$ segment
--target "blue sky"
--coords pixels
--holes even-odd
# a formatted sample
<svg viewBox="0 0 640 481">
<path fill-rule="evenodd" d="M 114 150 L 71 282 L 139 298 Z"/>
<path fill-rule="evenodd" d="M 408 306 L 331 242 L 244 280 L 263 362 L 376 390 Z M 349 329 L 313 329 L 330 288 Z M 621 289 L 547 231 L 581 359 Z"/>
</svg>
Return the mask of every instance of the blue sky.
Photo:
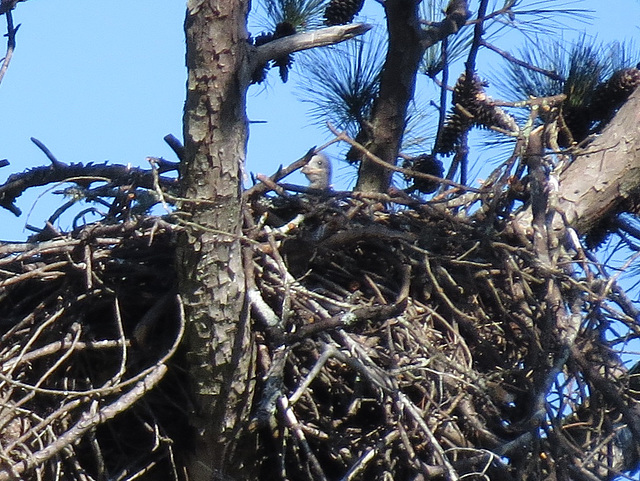
<svg viewBox="0 0 640 481">
<path fill-rule="evenodd" d="M 19 4 L 14 13 L 14 22 L 21 25 L 12 62 L 0 88 L 0 159 L 8 158 L 12 165 L 0 169 L 0 182 L 12 173 L 47 163 L 46 157 L 28 139 L 33 136 L 44 142 L 62 162 L 106 161 L 144 166 L 146 156 L 161 156 L 175 161 L 173 153 L 163 141 L 163 136 L 171 132 L 180 138 L 185 79 L 183 26 L 185 3 L 181 1 L 138 0 L 132 1 L 60 0 L 29 0 Z M 282 85 L 273 71 L 267 86 L 252 86 L 248 99 L 249 119 L 267 121 L 251 126 L 247 166 L 253 172 L 272 173 L 280 163 L 287 164 L 306 152 L 311 146 L 321 144 L 331 137 L 326 128 L 312 124 L 306 113 L 310 107 L 295 96 L 296 72 L 292 73 L 288 84 Z M 639 36 L 640 0 L 612 0 L 603 3 L 590 0 L 569 5 L 595 10 L 593 24 L 582 26 L 603 41 L 632 39 Z M 17 203 L 24 213 L 17 219 L 9 211 L 0 210 L 0 239 L 22 239 L 28 234 L 23 231 L 25 221 L 37 226 L 63 201 L 38 191 L 22 196 Z M 373 0 L 368 0 L 365 13 L 371 21 L 380 16 L 382 7 Z M 341 186 L 347 185 L 351 170 L 339 167 L 333 159 Z M 0 18 L 0 30 L 5 30 L 5 18 Z M 299 174 L 290 181 L 304 182 Z M 3 37 L 0 52 L 6 48 Z M 498 60 L 488 58 L 490 66 Z M 514 38 L 509 44 L 522 40 Z"/>
</svg>

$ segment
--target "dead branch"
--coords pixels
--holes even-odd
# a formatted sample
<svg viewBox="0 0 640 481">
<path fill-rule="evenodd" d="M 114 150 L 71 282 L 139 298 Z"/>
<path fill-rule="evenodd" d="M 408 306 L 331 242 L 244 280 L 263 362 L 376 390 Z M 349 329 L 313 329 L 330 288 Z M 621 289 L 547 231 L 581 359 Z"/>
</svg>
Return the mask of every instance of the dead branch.
<svg viewBox="0 0 640 481">
<path fill-rule="evenodd" d="M 299 51 L 319 47 L 336 44 L 363 34 L 372 28 L 372 25 L 357 23 L 352 24 L 328 27 L 313 31 L 300 33 L 278 39 L 267 43 L 255 49 L 251 57 L 249 71 L 252 72 L 270 60 L 278 58 Z"/>
<path fill-rule="evenodd" d="M 0 14 L 5 13 L 7 22 L 7 50 L 0 66 L 0 83 L 1 83 L 8 68 L 11 61 L 16 44 L 16 34 L 19 27 L 14 27 L 13 22 L 12 14 L 10 10 L 12 9 L 15 2 L 7 2 L 3 1 L 0 5 Z"/>
<path fill-rule="evenodd" d="M 44 151 L 53 164 L 49 167 L 37 167 L 24 172 L 11 175 L 4 184 L 0 185 L 0 206 L 12 212 L 17 216 L 21 214 L 21 210 L 15 205 L 16 199 L 25 191 L 30 188 L 63 182 L 74 182 L 82 185 L 96 182 L 106 182 L 116 186 L 130 186 L 139 187 L 150 190 L 154 188 L 154 177 L 151 171 L 124 165 L 95 164 L 91 163 L 85 164 L 80 163 L 66 164 L 57 160 L 53 154 L 38 139 L 33 139 Z M 165 176 L 159 177 L 160 183 L 165 190 L 171 191 L 177 189 L 177 179 Z M 177 169 L 177 164 L 169 163 L 164 163 L 158 166 L 159 173 L 172 171 Z M 96 192 L 95 195 L 110 194 L 105 192 Z"/>
</svg>

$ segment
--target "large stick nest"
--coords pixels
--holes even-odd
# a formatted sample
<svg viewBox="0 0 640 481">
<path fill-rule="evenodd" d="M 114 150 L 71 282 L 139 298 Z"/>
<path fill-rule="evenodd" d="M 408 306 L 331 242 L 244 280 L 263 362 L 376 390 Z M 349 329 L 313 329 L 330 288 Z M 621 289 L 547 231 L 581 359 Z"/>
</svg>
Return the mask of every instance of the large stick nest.
<svg viewBox="0 0 640 481">
<path fill-rule="evenodd" d="M 250 433 L 256 437 L 262 479 L 275 479 L 605 479 L 635 468 L 640 437 L 638 382 L 622 360 L 628 341 L 638 336 L 637 313 L 602 265 L 593 262 L 569 229 L 559 234 L 543 257 L 538 247 L 508 227 L 518 201 L 524 184 L 504 166 L 479 192 L 441 194 L 442 201 L 423 202 L 403 195 L 367 196 L 348 193 L 314 193 L 271 197 L 257 190 L 246 196 L 247 286 L 258 358 Z M 173 264 L 177 233 L 186 228 L 174 218 L 134 217 L 129 213 L 42 240 L 0 246 L 0 317 L 3 327 L 0 342 L 0 479 L 182 479 L 181 454 L 189 449 L 187 419 L 190 406 L 179 344 L 184 326 Z"/>
<path fill-rule="evenodd" d="M 0 318 L 3 326 L 0 342 L 0 444 L 2 451 L 0 479 L 103 479 L 107 473 L 115 479 L 127 479 L 172 453 L 168 431 L 179 440 L 178 426 L 172 427 L 170 412 L 185 399 L 179 384 L 169 381 L 179 374 L 166 368 L 173 360 L 182 327 L 180 308 L 176 301 L 173 261 L 173 227 L 159 219 L 150 218 L 108 225 L 99 223 L 47 241 L 2 245 Z M 157 385 L 153 397 L 144 395 Z"/>
</svg>

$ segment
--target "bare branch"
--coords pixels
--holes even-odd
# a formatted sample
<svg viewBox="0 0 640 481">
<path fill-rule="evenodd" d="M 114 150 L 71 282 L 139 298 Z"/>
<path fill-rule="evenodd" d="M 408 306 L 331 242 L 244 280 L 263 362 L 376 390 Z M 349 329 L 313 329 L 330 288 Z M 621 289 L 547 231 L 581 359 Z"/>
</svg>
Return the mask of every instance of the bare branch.
<svg viewBox="0 0 640 481">
<path fill-rule="evenodd" d="M 179 160 L 183 160 L 184 156 L 184 147 L 180 140 L 172 134 L 167 134 L 164 138 L 165 141 L 174 152 Z"/>
<path fill-rule="evenodd" d="M 561 76 L 555 72 L 545 69 L 539 67 L 526 62 L 515 57 L 511 54 L 486 41 L 485 39 L 481 39 L 479 44 L 485 47 L 501 56 L 510 62 L 516 64 L 532 71 L 540 73 L 550 78 L 550 79 L 560 81 L 564 80 L 562 76 Z"/>
<path fill-rule="evenodd" d="M 14 28 L 13 22 L 12 15 L 10 10 L 6 11 L 7 25 L 7 51 L 5 56 L 0 67 L 0 84 L 9 66 L 16 44 L 15 40 L 15 36 L 19 26 Z"/>
<path fill-rule="evenodd" d="M 57 161 L 51 167 L 37 167 L 27 171 L 11 175 L 4 184 L 0 185 L 0 206 L 19 216 L 22 212 L 15 204 L 16 199 L 29 188 L 61 182 L 91 182 L 95 181 L 112 182 L 117 186 L 129 185 L 149 189 L 154 189 L 154 177 L 152 171 L 124 165 L 92 164 L 67 164 Z M 177 180 L 169 177 L 164 176 L 159 178 L 162 186 L 169 189 L 177 187 Z M 157 166 L 160 173 L 177 169 L 177 164 L 167 162 Z M 47 154 L 50 160 L 56 158 Z"/>
<path fill-rule="evenodd" d="M 372 25 L 359 23 L 329 27 L 309 32 L 305 32 L 281 38 L 265 44 L 256 48 L 250 60 L 249 67 L 249 71 L 252 72 L 270 60 L 298 51 L 319 47 L 336 44 L 363 34 L 372 28 Z"/>
</svg>

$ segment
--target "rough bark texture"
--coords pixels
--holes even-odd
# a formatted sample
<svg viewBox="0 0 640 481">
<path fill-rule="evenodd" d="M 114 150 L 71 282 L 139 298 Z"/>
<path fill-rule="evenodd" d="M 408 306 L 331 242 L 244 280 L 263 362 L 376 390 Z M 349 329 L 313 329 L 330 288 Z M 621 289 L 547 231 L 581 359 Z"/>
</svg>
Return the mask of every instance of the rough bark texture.
<svg viewBox="0 0 640 481">
<path fill-rule="evenodd" d="M 246 73 L 248 62 L 246 20 L 249 0 L 190 0 L 187 5 L 186 26 L 188 80 L 184 120 L 185 158 L 181 170 L 182 194 L 188 200 L 181 206 L 193 226 L 181 240 L 177 259 L 181 294 L 185 305 L 188 326 L 186 336 L 190 374 L 195 395 L 195 411 L 192 422 L 197 430 L 197 441 L 189 467 L 189 480 L 213 479 L 230 472 L 238 479 L 250 479 L 245 460 L 252 454 L 244 445 L 246 422 L 253 375 L 252 350 L 245 301 L 245 288 L 240 241 L 242 212 L 240 185 L 240 166 L 244 159 L 247 139 L 246 100 Z"/>
<path fill-rule="evenodd" d="M 560 176 L 560 208 L 568 215 L 568 220 L 574 224 L 578 232 L 584 233 L 608 215 L 616 212 L 619 206 L 638 194 L 640 182 L 640 90 L 636 90 L 599 137 L 592 142 Z"/>
</svg>

